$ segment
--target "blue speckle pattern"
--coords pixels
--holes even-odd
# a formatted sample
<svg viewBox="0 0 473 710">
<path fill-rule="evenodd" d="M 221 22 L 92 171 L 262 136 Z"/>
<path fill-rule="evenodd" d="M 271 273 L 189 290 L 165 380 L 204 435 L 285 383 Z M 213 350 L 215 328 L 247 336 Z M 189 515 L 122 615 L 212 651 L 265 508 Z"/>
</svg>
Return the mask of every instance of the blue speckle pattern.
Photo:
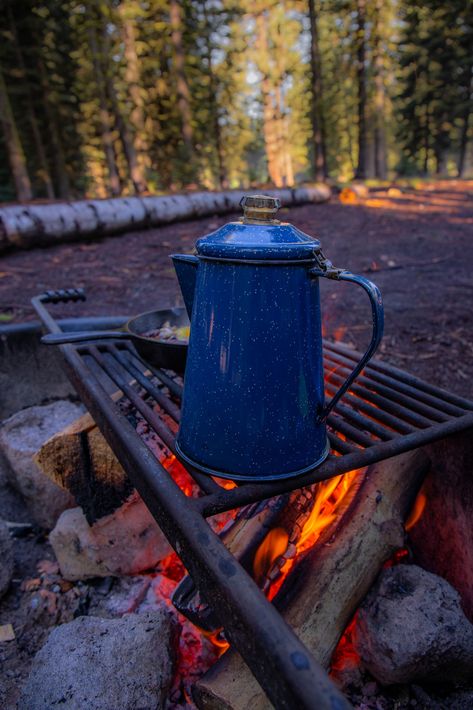
<svg viewBox="0 0 473 710">
<path fill-rule="evenodd" d="M 231 222 L 216 231 L 198 240 L 195 246 L 199 255 L 216 258 L 257 259 L 278 260 L 294 260 L 313 259 L 315 251 L 320 248 L 320 241 L 304 233 L 295 227 L 287 223 L 273 223 L 249 224 L 238 222 Z"/>
<path fill-rule="evenodd" d="M 203 471 L 238 480 L 271 480 L 300 474 L 320 463 L 328 453 L 325 424 L 317 422 L 317 414 L 324 402 L 321 320 L 318 279 L 310 276 L 307 264 L 298 262 L 274 264 L 262 262 L 258 264 L 207 259 L 203 257 L 196 264 L 197 276 L 191 318 L 191 331 L 185 378 L 181 422 L 177 442 L 181 457 Z M 268 252 L 272 261 L 274 254 L 271 245 Z M 251 231 L 252 226 L 238 225 Z"/>
</svg>

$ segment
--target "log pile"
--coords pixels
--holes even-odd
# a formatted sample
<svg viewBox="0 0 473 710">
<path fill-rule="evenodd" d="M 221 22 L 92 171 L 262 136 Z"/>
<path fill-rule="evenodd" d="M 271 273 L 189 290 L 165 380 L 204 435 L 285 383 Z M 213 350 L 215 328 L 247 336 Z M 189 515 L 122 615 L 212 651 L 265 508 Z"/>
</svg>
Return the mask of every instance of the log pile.
<svg viewBox="0 0 473 710">
<path fill-rule="evenodd" d="M 322 665 L 328 668 L 334 650 L 347 624 L 373 583 L 383 564 L 398 549 L 403 546 L 405 536 L 403 523 L 411 508 L 422 481 L 431 463 L 422 451 L 416 450 L 374 465 L 368 468 L 349 508 L 342 517 L 337 519 L 289 577 L 277 600 L 284 617 Z M 200 708 L 213 709 L 251 707 L 260 710 L 271 707 L 263 692 L 240 656 L 233 652 L 227 652 L 199 682 L 194 690 L 195 701 Z"/>
<path fill-rule="evenodd" d="M 139 197 L 134 196 L 101 200 L 87 200 L 41 204 L 19 204 L 0 208 L 0 252 L 13 247 L 22 248 L 34 247 L 86 238 L 112 235 L 129 230 L 134 230 L 157 226 L 183 220 L 238 211 L 240 202 L 246 192 L 233 190 L 220 192 L 200 192 L 178 195 Z M 331 191 L 326 184 L 290 189 L 269 190 L 264 193 L 279 198 L 283 206 L 325 202 L 330 199 Z"/>
</svg>

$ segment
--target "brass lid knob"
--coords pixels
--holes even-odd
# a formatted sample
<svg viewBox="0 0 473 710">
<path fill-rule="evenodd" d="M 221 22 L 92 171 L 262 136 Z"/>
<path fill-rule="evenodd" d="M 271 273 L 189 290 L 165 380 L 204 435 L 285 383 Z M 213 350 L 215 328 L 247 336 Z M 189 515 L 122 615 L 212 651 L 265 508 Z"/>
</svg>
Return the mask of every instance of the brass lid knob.
<svg viewBox="0 0 473 710">
<path fill-rule="evenodd" d="M 278 198 L 265 195 L 247 195 L 242 198 L 240 204 L 243 208 L 243 222 L 272 223 L 276 222 L 275 216 L 282 203 Z"/>
</svg>

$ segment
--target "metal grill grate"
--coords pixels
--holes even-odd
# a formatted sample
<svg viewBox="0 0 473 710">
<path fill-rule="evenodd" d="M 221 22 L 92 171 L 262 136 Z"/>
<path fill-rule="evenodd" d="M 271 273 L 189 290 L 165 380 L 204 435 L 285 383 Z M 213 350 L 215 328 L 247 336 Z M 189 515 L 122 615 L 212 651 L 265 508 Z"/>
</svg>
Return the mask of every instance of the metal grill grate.
<svg viewBox="0 0 473 710">
<path fill-rule="evenodd" d="M 85 346 L 60 345 L 67 374 L 127 473 L 225 630 L 230 641 L 242 655 L 276 708 L 349 708 L 348 704 L 306 648 L 211 529 L 204 518 L 345 473 L 393 456 L 473 426 L 473 403 L 425 383 L 419 379 L 381 362 L 372 361 L 338 405 L 328 420 L 332 450 L 327 460 L 316 470 L 299 478 L 269 483 L 247 483 L 230 490 L 224 488 L 215 480 L 186 467 L 202 491 L 200 497 L 188 498 L 178 487 L 128 419 L 132 412 L 144 418 L 163 445 L 173 452 L 180 411 L 181 383 L 173 373 L 152 369 L 138 357 L 132 346 L 119 341 L 105 341 Z M 331 395 L 360 355 L 344 346 L 326 342 L 325 347 L 325 365 L 327 376 L 327 394 Z M 83 299 L 82 293 L 72 291 L 47 293 L 32 301 L 49 332 L 62 332 L 45 307 L 43 303 Z M 110 395 L 119 388 L 124 397 L 118 402 Z"/>
<path fill-rule="evenodd" d="M 327 461 L 314 471 L 299 478 L 271 483 L 245 484 L 228 491 L 213 479 L 187 467 L 204 494 L 199 500 L 202 512 L 207 516 L 313 483 L 364 466 L 443 437 L 473 424 L 473 403 L 432 386 L 410 375 L 378 361 L 372 361 L 338 405 L 328 420 L 329 434 L 332 450 Z M 179 404 L 182 391 L 181 380 L 173 373 L 150 368 L 136 353 L 132 345 L 117 342 L 76 347 L 89 371 L 111 389 L 120 389 L 132 408 L 139 412 L 167 448 L 175 454 L 174 440 L 179 418 Z M 325 342 L 325 370 L 327 374 L 326 391 L 328 397 L 333 394 L 360 355 L 343 345 Z M 170 426 L 169 419 L 177 426 Z"/>
</svg>

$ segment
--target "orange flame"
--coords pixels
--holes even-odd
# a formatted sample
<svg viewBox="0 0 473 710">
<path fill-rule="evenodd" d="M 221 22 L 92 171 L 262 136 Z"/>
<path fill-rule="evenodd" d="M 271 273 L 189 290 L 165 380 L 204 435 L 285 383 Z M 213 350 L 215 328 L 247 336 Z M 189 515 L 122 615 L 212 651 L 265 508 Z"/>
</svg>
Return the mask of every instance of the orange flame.
<svg viewBox="0 0 473 710">
<path fill-rule="evenodd" d="M 218 658 L 222 655 L 227 651 L 230 645 L 222 635 L 222 628 L 215 631 L 208 631 L 200 629 L 202 634 L 210 640 L 213 645 L 218 651 Z"/>
<path fill-rule="evenodd" d="M 259 583 L 271 567 L 275 560 L 286 551 L 289 537 L 287 532 L 282 528 L 277 528 L 271 529 L 257 550 L 253 563 L 253 569 L 255 580 Z"/>
<path fill-rule="evenodd" d="M 279 576 L 271 585 L 267 594 L 270 601 L 274 598 L 281 587 L 284 580 L 293 568 L 299 556 L 315 545 L 324 531 L 334 522 L 340 513 L 342 505 L 346 500 L 354 479 L 360 474 L 360 470 L 354 470 L 348 473 L 318 484 L 314 493 L 315 499 L 311 513 L 304 525 L 300 536 L 296 544 L 296 555 L 285 560 L 281 567 Z M 288 534 L 281 528 L 277 528 L 269 533 L 257 551 L 254 560 L 254 567 L 256 580 L 261 582 L 261 577 L 265 575 L 273 564 L 287 549 Z"/>
<path fill-rule="evenodd" d="M 405 530 L 408 531 L 414 527 L 421 517 L 424 511 L 426 505 L 427 499 L 424 489 L 421 489 L 416 499 L 410 514 L 405 524 Z"/>
</svg>

